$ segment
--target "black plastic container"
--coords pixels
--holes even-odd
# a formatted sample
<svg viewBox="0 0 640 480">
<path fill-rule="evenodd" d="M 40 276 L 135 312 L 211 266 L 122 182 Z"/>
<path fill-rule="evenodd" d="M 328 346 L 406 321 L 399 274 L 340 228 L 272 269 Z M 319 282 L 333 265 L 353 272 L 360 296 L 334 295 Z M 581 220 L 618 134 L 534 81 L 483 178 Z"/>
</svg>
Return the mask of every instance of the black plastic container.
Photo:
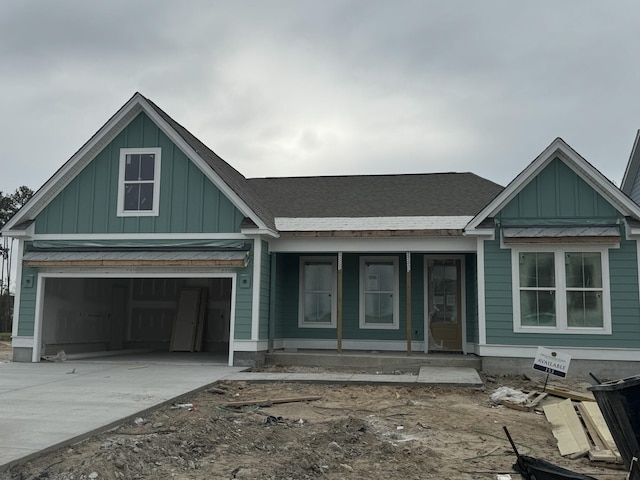
<svg viewBox="0 0 640 480">
<path fill-rule="evenodd" d="M 621 455 L 627 469 L 631 470 L 630 480 L 640 480 L 640 465 L 636 460 L 632 468 L 633 457 L 640 457 L 640 375 L 608 382 L 589 387 L 588 390 L 592 391 L 609 429 Z"/>
</svg>

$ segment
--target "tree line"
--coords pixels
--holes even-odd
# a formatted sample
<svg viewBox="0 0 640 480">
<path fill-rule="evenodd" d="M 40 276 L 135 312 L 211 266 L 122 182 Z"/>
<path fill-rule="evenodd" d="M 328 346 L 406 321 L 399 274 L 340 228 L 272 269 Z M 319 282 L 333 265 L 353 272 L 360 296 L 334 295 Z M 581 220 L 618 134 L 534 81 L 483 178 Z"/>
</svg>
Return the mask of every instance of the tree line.
<svg viewBox="0 0 640 480">
<path fill-rule="evenodd" d="M 13 246 L 14 240 L 8 237 L 2 236 L 0 239 L 0 332 L 10 332 L 12 323 L 13 302 L 13 298 L 10 293 L 11 283 L 12 258 L 11 253 Z M 0 190 L 0 230 L 17 211 L 33 196 L 34 192 L 29 188 L 25 186 L 21 186 L 12 193 L 5 194 Z"/>
</svg>

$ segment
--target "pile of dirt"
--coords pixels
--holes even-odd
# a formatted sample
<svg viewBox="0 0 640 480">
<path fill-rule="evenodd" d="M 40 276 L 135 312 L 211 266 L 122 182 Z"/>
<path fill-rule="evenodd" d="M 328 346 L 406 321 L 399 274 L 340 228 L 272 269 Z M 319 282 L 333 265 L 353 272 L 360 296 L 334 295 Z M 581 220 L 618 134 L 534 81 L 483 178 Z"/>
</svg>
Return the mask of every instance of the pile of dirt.
<svg viewBox="0 0 640 480">
<path fill-rule="evenodd" d="M 72 446 L 55 451 L 12 469 L 7 479 L 127 479 L 150 478 L 189 479 L 394 479 L 495 479 L 498 473 L 510 473 L 515 458 L 501 427 L 506 424 L 521 453 L 542 458 L 562 466 L 598 477 L 598 472 L 606 472 L 606 478 L 624 478 L 624 473 L 596 468 L 583 459 L 571 460 L 560 457 L 550 426 L 543 415 L 493 406 L 489 400 L 489 392 L 507 378 L 491 378 L 487 391 L 455 388 L 301 384 L 286 383 L 250 384 L 239 382 L 221 382 L 195 395 L 181 399 L 176 409 L 168 405 L 109 431 Z M 319 396 L 320 400 L 269 404 L 264 399 Z M 225 403 L 245 400 L 248 406 L 228 407 Z M 251 405 L 259 399 L 262 406 Z"/>
</svg>

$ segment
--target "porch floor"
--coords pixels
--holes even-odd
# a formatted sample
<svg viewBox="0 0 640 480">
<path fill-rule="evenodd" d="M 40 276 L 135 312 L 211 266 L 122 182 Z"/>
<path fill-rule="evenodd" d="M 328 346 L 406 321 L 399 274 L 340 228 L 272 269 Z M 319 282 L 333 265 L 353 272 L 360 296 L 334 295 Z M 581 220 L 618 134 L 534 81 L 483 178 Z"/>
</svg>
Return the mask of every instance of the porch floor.
<svg viewBox="0 0 640 480">
<path fill-rule="evenodd" d="M 395 371 L 418 373 L 421 367 L 463 367 L 481 370 L 482 363 L 480 358 L 474 355 L 466 355 L 458 353 L 432 353 L 416 352 L 409 355 L 405 352 L 391 352 L 344 350 L 340 353 L 334 350 L 300 350 L 295 351 L 279 350 L 265 354 L 265 366 L 307 367 L 330 368 L 340 370 L 360 370 L 368 372 L 379 372 L 390 373 Z"/>
</svg>

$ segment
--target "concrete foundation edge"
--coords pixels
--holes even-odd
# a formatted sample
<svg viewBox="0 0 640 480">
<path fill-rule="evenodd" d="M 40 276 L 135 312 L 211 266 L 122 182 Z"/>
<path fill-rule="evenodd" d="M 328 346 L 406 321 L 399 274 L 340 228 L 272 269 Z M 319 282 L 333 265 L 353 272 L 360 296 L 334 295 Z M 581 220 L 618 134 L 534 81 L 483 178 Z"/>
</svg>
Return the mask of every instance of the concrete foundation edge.
<svg viewBox="0 0 640 480">
<path fill-rule="evenodd" d="M 13 356 L 12 358 L 13 362 L 32 362 L 32 358 L 33 350 L 32 348 L 22 347 L 13 347 Z"/>
<path fill-rule="evenodd" d="M 640 361 L 635 362 L 629 361 L 578 360 L 572 359 L 566 379 L 595 383 L 589 373 L 593 374 L 602 382 L 619 379 L 640 374 Z M 544 379 L 547 375 L 532 368 L 533 359 L 529 358 L 499 357 L 482 357 L 482 372 L 486 374 L 504 375 L 525 374 L 530 377 Z M 561 380 L 560 376 L 555 379 Z M 551 380 L 555 376 L 550 376 Z"/>
<path fill-rule="evenodd" d="M 265 363 L 265 353 L 267 352 L 261 351 L 257 352 L 241 351 L 236 351 L 233 355 L 233 366 L 259 368 L 263 367 Z"/>
</svg>

